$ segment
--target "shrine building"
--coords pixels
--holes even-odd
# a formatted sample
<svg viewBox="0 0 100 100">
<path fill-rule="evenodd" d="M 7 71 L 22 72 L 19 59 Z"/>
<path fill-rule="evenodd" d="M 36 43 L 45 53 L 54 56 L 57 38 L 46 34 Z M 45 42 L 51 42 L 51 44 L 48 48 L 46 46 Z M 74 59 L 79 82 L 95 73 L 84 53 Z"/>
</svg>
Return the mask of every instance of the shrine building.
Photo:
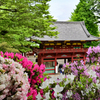
<svg viewBox="0 0 100 100">
<path fill-rule="evenodd" d="M 84 43 L 94 41 L 98 41 L 98 38 L 94 36 L 90 35 L 90 34 L 87 30 L 85 26 L 85 23 L 83 21 L 77 22 L 68 22 L 63 21 L 59 21 L 55 22 L 52 22 L 55 24 L 51 26 L 56 26 L 57 28 L 53 31 L 57 31 L 59 32 L 58 37 L 58 38 L 51 37 L 53 38 L 51 38 L 47 36 L 44 36 L 44 38 L 36 38 L 35 36 L 35 39 L 39 39 L 41 41 L 40 48 L 34 48 L 33 51 L 35 53 L 38 55 L 38 63 L 39 65 L 44 64 L 45 64 L 46 68 L 46 72 L 50 74 L 54 74 L 55 72 L 55 67 L 57 64 L 57 60 L 62 59 L 64 59 L 64 63 L 66 63 L 66 61 L 71 62 L 75 61 L 76 59 L 77 61 L 77 56 L 81 57 L 80 58 L 80 60 L 85 60 L 86 58 L 86 53 L 88 48 L 84 48 L 83 45 Z"/>
</svg>

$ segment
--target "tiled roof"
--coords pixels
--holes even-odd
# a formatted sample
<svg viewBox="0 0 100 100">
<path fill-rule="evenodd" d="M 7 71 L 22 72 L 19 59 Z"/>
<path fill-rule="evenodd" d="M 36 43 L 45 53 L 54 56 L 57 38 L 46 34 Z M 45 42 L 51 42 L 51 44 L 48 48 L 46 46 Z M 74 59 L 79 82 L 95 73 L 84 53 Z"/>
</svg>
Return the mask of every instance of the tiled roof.
<svg viewBox="0 0 100 100">
<path fill-rule="evenodd" d="M 35 36 L 35 39 L 39 39 L 41 41 L 46 41 L 50 40 L 53 41 L 51 40 L 58 41 L 66 41 L 64 40 L 68 41 L 66 40 L 70 41 L 68 40 L 73 41 L 78 41 L 82 40 L 89 41 L 98 40 L 98 38 L 94 36 L 90 35 L 90 34 L 87 29 L 86 30 L 85 23 L 83 21 L 77 22 L 68 22 L 62 21 L 58 21 L 56 22 L 52 22 L 55 24 L 50 26 L 56 26 L 57 28 L 53 31 L 58 31 L 59 32 L 58 37 L 58 38 L 51 37 L 53 38 L 51 38 L 47 36 L 44 36 L 44 38 L 36 38 Z"/>
</svg>

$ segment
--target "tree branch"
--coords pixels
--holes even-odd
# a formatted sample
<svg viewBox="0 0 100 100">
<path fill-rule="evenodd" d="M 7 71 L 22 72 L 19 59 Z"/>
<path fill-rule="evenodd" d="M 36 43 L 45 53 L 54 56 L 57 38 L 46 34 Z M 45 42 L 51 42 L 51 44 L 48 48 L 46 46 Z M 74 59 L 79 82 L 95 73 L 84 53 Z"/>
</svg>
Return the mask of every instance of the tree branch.
<svg viewBox="0 0 100 100">
<path fill-rule="evenodd" d="M 6 9 L 0 8 L 0 10 L 4 10 L 13 12 L 17 12 L 17 9 Z"/>
</svg>

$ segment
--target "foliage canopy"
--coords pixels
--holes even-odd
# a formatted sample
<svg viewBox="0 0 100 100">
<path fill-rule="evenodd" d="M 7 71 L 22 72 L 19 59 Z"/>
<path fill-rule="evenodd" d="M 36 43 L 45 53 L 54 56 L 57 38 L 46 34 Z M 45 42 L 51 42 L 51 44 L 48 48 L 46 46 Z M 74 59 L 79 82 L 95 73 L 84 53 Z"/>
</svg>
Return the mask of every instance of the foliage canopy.
<svg viewBox="0 0 100 100">
<path fill-rule="evenodd" d="M 97 26 L 98 19 L 93 10 L 93 8 L 95 5 L 93 7 L 93 0 L 80 0 L 79 4 L 77 5 L 75 10 L 74 11 L 71 16 L 70 21 L 84 21 L 87 29 L 91 35 L 98 36 L 99 35 L 98 32 L 99 34 L 98 29 L 98 24 Z M 93 41 L 92 42 L 91 44 L 90 42 L 85 44 L 84 46 L 87 47 L 92 46 L 96 46 L 100 43 L 96 41 L 97 42 Z"/>
<path fill-rule="evenodd" d="M 42 37 L 45 35 L 51 36 L 55 36 L 59 33 L 57 32 L 51 31 L 55 29 L 55 27 L 50 27 L 50 26 L 54 20 L 55 21 L 51 15 L 49 13 L 48 8 L 49 10 L 49 6 L 48 2 L 51 0 L 8 0 L 3 0 L 1 1 L 0 2 L 0 43 L 5 42 L 6 42 L 14 47 L 13 48 L 17 49 L 21 52 L 26 52 L 31 50 L 31 48 L 30 48 L 34 43 L 31 42 L 31 36 Z M 26 38 L 30 38 L 30 41 L 27 41 Z"/>
</svg>

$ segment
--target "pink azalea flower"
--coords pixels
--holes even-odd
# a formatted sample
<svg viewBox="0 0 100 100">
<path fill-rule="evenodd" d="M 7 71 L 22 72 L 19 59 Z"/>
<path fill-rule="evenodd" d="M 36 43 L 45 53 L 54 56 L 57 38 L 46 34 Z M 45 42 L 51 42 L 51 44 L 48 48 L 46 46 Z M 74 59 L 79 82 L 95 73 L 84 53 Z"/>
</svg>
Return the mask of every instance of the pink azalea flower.
<svg viewBox="0 0 100 100">
<path fill-rule="evenodd" d="M 33 70 L 34 70 L 38 71 L 39 67 L 39 65 L 37 64 L 35 64 Z"/>
<path fill-rule="evenodd" d="M 41 88 L 40 93 L 43 98 L 43 89 L 42 90 Z"/>
<path fill-rule="evenodd" d="M 39 72 L 41 73 L 45 72 L 45 68 L 46 68 L 44 64 L 41 64 L 39 68 Z"/>
<path fill-rule="evenodd" d="M 92 52 L 92 49 L 93 48 L 89 47 L 87 53 L 89 56 Z"/>
<path fill-rule="evenodd" d="M 96 83 L 97 82 L 96 77 L 93 77 L 93 82 Z"/>
<path fill-rule="evenodd" d="M 2 66 L 4 69 L 8 69 L 8 66 L 6 64 L 2 64 Z"/>
<path fill-rule="evenodd" d="M 3 53 L 4 52 L 0 51 L 0 54 L 3 58 Z"/>
</svg>

